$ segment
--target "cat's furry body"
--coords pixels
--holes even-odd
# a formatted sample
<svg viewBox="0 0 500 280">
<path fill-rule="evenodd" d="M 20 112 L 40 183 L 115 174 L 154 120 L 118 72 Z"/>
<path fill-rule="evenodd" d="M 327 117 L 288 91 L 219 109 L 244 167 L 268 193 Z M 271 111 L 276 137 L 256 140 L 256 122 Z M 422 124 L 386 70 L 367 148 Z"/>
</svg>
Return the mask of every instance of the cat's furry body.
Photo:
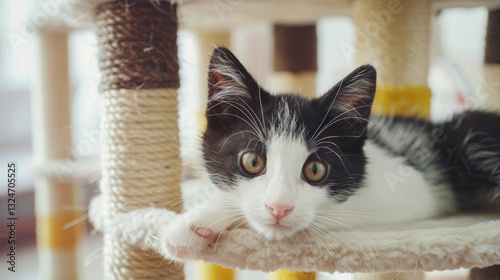
<svg viewBox="0 0 500 280">
<path fill-rule="evenodd" d="M 376 74 L 374 67 L 363 66 L 355 70 L 324 95 L 312 100 L 289 94 L 271 95 L 259 86 L 234 56 L 225 48 L 217 48 L 212 56 L 209 72 L 209 100 L 206 113 L 208 124 L 202 141 L 206 171 L 214 184 L 220 189 L 205 207 L 178 221 L 180 228 L 188 228 L 193 236 L 188 247 L 210 245 L 219 233 L 229 228 L 247 225 L 269 239 L 280 239 L 292 236 L 299 231 L 309 233 L 312 238 L 335 229 L 354 229 L 369 224 L 390 224 L 434 217 L 444 213 L 481 204 L 493 197 L 500 187 L 500 116 L 472 111 L 461 114 L 449 122 L 436 124 L 409 118 L 369 118 L 375 92 Z M 166 233 L 173 256 L 179 255 L 176 237 L 180 233 Z M 251 161 L 243 161 L 250 151 Z M 246 167 L 255 168 L 256 172 L 249 172 Z"/>
</svg>

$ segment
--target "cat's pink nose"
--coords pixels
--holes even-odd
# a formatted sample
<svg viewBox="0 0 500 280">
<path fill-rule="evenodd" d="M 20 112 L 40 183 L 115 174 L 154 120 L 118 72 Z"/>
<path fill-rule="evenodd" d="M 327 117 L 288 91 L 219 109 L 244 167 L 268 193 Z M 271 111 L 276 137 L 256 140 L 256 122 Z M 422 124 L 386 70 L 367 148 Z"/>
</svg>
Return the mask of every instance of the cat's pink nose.
<svg viewBox="0 0 500 280">
<path fill-rule="evenodd" d="M 293 210 L 294 206 L 290 205 L 282 205 L 272 204 L 270 205 L 266 204 L 266 207 L 271 213 L 278 222 L 280 220 L 287 215 Z"/>
</svg>

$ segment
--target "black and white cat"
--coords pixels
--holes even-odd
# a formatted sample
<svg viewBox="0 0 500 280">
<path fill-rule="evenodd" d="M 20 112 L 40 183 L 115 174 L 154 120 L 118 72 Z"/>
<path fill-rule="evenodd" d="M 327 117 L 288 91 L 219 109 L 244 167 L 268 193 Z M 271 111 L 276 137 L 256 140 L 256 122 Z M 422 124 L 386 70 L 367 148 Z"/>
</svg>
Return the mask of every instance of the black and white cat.
<svg viewBox="0 0 500 280">
<path fill-rule="evenodd" d="M 261 88 L 229 50 L 219 47 L 213 53 L 209 68 L 209 97 L 206 115 L 208 124 L 203 138 L 204 164 L 212 182 L 219 189 L 203 208 L 186 213 L 175 221 L 177 225 L 162 234 L 167 238 L 167 250 L 175 257 L 182 257 L 190 250 L 198 250 L 215 242 L 219 234 L 227 229 L 245 225 L 269 239 L 281 239 L 290 237 L 298 232 L 311 231 L 318 233 L 340 229 L 351 229 L 370 224 L 406 222 L 438 216 L 442 214 L 487 203 L 500 193 L 500 116 L 479 112 L 462 113 L 449 122 L 436 124 L 409 118 L 396 118 L 370 117 L 376 84 L 376 70 L 370 65 L 359 67 L 322 96 L 314 99 L 306 99 L 293 94 L 272 95 Z"/>
</svg>

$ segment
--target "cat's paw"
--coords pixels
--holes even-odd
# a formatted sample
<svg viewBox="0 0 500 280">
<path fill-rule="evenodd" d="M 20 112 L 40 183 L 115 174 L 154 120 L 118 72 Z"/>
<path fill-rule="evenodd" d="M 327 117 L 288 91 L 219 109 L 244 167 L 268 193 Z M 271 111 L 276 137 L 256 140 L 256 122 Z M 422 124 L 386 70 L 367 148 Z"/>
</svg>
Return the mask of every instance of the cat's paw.
<svg viewBox="0 0 500 280">
<path fill-rule="evenodd" d="M 180 260 L 188 258 L 194 258 L 202 252 L 216 245 L 221 231 L 215 228 L 217 227 L 211 227 L 210 222 L 203 218 L 205 216 L 194 213 L 190 213 L 177 216 L 171 223 L 160 232 L 160 238 L 162 238 L 161 251 L 167 256 L 173 259 Z"/>
</svg>

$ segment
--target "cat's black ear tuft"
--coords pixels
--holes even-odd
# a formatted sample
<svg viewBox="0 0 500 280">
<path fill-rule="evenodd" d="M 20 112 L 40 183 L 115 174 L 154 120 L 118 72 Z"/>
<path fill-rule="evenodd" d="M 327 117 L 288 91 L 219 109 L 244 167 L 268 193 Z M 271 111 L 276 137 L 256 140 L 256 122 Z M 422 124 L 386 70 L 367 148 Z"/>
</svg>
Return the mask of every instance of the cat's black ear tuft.
<svg viewBox="0 0 500 280">
<path fill-rule="evenodd" d="M 256 83 L 245 68 L 234 55 L 231 51 L 224 47 L 218 47 L 214 49 L 210 61 L 208 75 L 208 92 L 209 98 L 222 98 L 228 96 L 215 96 L 218 95 L 224 95 L 228 94 L 241 96 L 244 95 L 248 95 L 251 87 L 256 86 Z"/>
<path fill-rule="evenodd" d="M 263 95 L 265 94 L 245 68 L 233 54 L 227 49 L 223 47 L 216 47 L 213 52 L 210 61 L 208 75 L 208 100 L 206 113 L 208 125 L 223 125 L 235 120 L 243 118 L 245 110 L 254 109 L 254 105 L 259 103 Z"/>
<path fill-rule="evenodd" d="M 331 116 L 339 116 L 338 119 L 344 119 L 349 125 L 354 133 L 360 133 L 366 130 L 375 94 L 376 84 L 376 71 L 374 67 L 370 65 L 365 65 L 359 67 L 353 71 L 338 83 L 324 95 L 317 100 L 323 110 L 329 111 Z"/>
</svg>

